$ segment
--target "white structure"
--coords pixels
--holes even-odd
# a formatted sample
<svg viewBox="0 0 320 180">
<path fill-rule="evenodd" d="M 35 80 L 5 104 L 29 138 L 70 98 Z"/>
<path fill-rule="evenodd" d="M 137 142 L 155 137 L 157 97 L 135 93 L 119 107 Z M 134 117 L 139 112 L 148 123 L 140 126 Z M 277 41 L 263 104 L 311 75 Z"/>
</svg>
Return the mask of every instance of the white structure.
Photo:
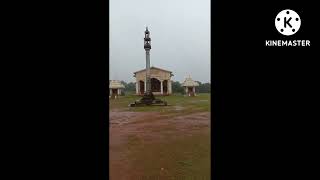
<svg viewBox="0 0 320 180">
<path fill-rule="evenodd" d="M 150 81 L 151 86 L 150 88 L 153 94 L 156 95 L 168 95 L 172 94 L 172 82 L 171 78 L 174 74 L 170 71 L 155 67 L 151 67 L 149 71 Z M 138 95 L 142 95 L 147 91 L 146 74 L 146 69 L 145 69 L 138 71 L 134 72 L 134 76 L 136 80 L 136 94 Z"/>
<path fill-rule="evenodd" d="M 116 97 L 120 95 L 121 95 L 121 89 L 125 88 L 124 87 L 124 86 L 120 81 L 116 80 L 110 80 L 109 83 L 109 95 L 112 96 Z"/>
<path fill-rule="evenodd" d="M 196 95 L 195 91 L 195 87 L 200 85 L 198 83 L 198 82 L 192 80 L 191 77 L 187 77 L 189 78 L 186 78 L 184 82 L 183 81 L 182 85 L 185 89 L 186 94 L 189 96 L 194 96 Z"/>
</svg>

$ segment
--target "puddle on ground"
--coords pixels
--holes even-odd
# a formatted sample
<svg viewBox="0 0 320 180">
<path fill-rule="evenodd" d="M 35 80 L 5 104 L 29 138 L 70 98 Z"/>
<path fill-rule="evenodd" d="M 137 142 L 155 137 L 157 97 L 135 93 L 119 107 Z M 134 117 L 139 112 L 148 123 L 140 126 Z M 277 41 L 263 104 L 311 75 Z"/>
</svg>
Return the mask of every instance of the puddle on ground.
<svg viewBox="0 0 320 180">
<path fill-rule="evenodd" d="M 180 111 L 184 109 L 184 107 L 180 106 L 174 106 L 174 108 L 176 111 Z"/>
</svg>

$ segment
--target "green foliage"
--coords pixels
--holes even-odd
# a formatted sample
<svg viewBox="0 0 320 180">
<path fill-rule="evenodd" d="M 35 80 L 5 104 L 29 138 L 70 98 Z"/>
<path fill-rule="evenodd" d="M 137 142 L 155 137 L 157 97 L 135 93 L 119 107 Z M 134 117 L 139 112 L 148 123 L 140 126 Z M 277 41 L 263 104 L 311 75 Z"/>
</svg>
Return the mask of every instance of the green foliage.
<svg viewBox="0 0 320 180">
<path fill-rule="evenodd" d="M 199 83 L 198 81 L 199 85 L 200 86 L 196 87 L 196 93 L 210 93 L 211 91 L 211 84 L 209 83 L 203 83 L 203 85 L 200 81 Z"/>
<path fill-rule="evenodd" d="M 126 88 L 127 84 L 125 81 L 124 81 L 120 81 Z"/>
<path fill-rule="evenodd" d="M 184 94 L 185 93 L 184 89 L 181 84 L 181 83 L 177 81 L 173 81 L 175 82 L 172 82 L 172 92 L 175 93 L 180 93 Z"/>
<path fill-rule="evenodd" d="M 135 92 L 135 90 L 136 86 L 134 82 L 131 82 L 127 83 L 123 81 L 120 82 L 125 86 L 124 90 L 126 93 L 129 92 Z"/>
</svg>

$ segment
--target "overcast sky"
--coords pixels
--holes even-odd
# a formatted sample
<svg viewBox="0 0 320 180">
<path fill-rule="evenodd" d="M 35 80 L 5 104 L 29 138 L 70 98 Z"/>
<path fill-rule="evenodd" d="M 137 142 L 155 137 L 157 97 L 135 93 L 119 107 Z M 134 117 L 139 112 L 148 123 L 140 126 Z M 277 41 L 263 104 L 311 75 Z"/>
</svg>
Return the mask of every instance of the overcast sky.
<svg viewBox="0 0 320 180">
<path fill-rule="evenodd" d="M 195 80 L 203 82 L 210 82 L 210 0 L 110 0 L 110 35 L 110 60 L 109 65 L 110 79 L 115 80 L 122 80 L 128 82 L 134 82 L 133 72 L 140 70 L 145 68 L 145 51 L 143 48 L 143 42 L 145 27 L 147 25 L 150 32 L 152 50 L 151 48 L 150 55 L 151 66 L 153 66 L 172 71 L 174 75 L 171 80 L 182 82 L 189 75 Z"/>
</svg>

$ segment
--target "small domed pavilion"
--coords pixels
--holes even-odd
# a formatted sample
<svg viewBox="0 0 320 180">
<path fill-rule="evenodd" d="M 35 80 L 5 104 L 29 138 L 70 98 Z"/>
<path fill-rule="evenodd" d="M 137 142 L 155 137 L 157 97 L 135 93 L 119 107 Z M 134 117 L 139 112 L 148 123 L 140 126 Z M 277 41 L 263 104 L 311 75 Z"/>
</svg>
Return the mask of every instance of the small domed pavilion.
<svg viewBox="0 0 320 180">
<path fill-rule="evenodd" d="M 192 79 L 190 76 L 189 77 L 185 79 L 185 80 L 182 84 L 182 85 L 185 89 L 186 94 L 189 96 L 194 96 L 196 95 L 195 91 L 196 93 L 195 88 L 197 86 L 199 86 L 199 83 L 193 80 Z"/>
<path fill-rule="evenodd" d="M 116 80 L 110 80 L 109 83 L 109 96 L 112 97 L 116 97 L 120 95 L 121 95 L 121 89 L 125 88 L 124 87 L 124 86 L 120 81 Z"/>
</svg>

